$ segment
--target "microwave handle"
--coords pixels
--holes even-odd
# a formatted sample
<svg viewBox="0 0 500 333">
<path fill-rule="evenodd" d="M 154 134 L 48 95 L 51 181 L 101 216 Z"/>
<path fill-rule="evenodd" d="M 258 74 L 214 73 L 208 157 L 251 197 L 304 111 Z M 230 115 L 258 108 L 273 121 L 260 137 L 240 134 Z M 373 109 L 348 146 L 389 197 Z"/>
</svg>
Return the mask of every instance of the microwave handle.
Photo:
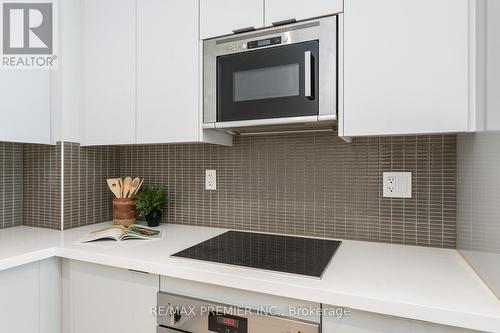
<svg viewBox="0 0 500 333">
<path fill-rule="evenodd" d="M 314 98 L 314 80 L 313 76 L 314 64 L 314 57 L 311 52 L 312 51 L 306 51 L 304 55 L 305 56 L 304 61 L 305 66 L 304 85 L 305 97 L 311 100 L 315 99 Z"/>
</svg>

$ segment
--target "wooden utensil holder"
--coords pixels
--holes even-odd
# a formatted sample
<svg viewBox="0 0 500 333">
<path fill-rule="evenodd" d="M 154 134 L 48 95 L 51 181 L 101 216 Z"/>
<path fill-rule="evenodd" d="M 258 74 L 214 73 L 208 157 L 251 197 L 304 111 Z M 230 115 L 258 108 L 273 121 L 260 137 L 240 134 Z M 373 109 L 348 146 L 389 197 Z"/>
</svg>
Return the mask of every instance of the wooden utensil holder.
<svg viewBox="0 0 500 333">
<path fill-rule="evenodd" d="M 136 207 L 135 200 L 128 198 L 116 198 L 116 196 L 113 200 L 113 224 L 117 225 L 121 225 L 125 227 L 135 224 L 136 220 Z"/>
</svg>

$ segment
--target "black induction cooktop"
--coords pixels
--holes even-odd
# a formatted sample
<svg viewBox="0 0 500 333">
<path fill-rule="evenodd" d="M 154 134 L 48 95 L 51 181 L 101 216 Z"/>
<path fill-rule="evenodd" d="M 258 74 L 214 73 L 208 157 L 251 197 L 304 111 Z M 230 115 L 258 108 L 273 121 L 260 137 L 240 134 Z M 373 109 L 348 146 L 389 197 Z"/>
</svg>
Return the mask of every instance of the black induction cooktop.
<svg viewBox="0 0 500 333">
<path fill-rule="evenodd" d="M 171 256 L 178 257 L 262 269 L 320 278 L 334 255 L 341 241 L 266 234 L 234 231 L 230 231 L 220 235 L 181 251 Z"/>
</svg>

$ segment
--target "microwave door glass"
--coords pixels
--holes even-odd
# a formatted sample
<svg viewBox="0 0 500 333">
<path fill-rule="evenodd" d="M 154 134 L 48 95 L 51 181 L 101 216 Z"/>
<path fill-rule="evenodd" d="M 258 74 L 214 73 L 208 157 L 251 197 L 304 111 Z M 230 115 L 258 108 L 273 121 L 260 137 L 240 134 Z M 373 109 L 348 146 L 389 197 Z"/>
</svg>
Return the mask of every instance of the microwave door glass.
<svg viewBox="0 0 500 333">
<path fill-rule="evenodd" d="M 299 63 L 291 64 L 241 71 L 235 72 L 233 79 L 233 102 L 249 101 L 263 99 L 297 96 L 299 95 L 299 72 L 300 68 Z"/>
<path fill-rule="evenodd" d="M 311 41 L 302 43 L 267 48 L 217 57 L 217 121 L 220 122 L 318 115 L 319 109 L 319 103 L 314 90 L 318 85 L 319 64 L 318 41 Z"/>
</svg>

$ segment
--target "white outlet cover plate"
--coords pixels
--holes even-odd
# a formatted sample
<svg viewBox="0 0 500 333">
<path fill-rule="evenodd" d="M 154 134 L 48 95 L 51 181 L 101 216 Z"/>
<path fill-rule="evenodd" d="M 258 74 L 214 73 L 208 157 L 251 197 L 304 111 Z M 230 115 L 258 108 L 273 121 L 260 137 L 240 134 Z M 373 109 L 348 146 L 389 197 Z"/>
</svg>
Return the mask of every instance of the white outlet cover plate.
<svg viewBox="0 0 500 333">
<path fill-rule="evenodd" d="M 205 189 L 208 190 L 216 190 L 216 170 L 205 170 Z"/>
<path fill-rule="evenodd" d="M 412 172 L 383 172 L 383 197 L 392 198 L 412 198 Z"/>
</svg>

